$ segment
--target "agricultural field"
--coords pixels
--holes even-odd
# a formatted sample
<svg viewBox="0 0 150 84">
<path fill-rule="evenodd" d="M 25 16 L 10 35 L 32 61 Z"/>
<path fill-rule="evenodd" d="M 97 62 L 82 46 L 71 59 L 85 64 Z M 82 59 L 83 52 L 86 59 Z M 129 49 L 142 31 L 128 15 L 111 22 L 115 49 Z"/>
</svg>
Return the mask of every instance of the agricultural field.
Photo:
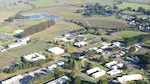
<svg viewBox="0 0 150 84">
<path fill-rule="evenodd" d="M 61 35 L 63 32 L 63 31 L 71 29 L 77 29 L 81 28 L 81 27 L 72 23 L 64 22 L 62 23 L 53 25 L 52 27 L 48 28 L 45 30 L 41 32 L 37 33 L 31 36 L 34 38 L 39 38 L 43 40 L 52 40 L 56 37 L 61 36 Z"/>
<path fill-rule="evenodd" d="M 40 21 L 17 21 L 19 22 L 7 23 L 9 24 L 0 25 L 0 32 L 4 32 L 12 34 L 15 30 L 20 29 L 24 29 L 29 27 L 30 26 L 40 23 Z"/>
<path fill-rule="evenodd" d="M 126 26 L 126 24 L 120 22 L 110 21 L 106 20 L 94 19 L 87 19 L 88 23 L 92 26 L 102 28 L 125 28 Z"/>
<path fill-rule="evenodd" d="M 141 4 L 131 3 L 123 3 L 118 5 L 117 5 L 119 9 L 124 9 L 128 7 L 132 7 L 130 8 L 137 10 L 139 8 L 137 7 L 142 7 L 146 9 L 150 9 L 150 5 L 145 4 Z"/>
</svg>

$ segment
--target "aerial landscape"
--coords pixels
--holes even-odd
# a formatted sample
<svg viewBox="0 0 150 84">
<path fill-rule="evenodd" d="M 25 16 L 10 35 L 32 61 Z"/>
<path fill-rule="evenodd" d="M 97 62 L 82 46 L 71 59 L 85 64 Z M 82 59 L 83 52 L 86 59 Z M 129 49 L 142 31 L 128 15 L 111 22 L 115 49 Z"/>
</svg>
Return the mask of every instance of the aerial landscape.
<svg viewBox="0 0 150 84">
<path fill-rule="evenodd" d="M 0 0 L 0 84 L 150 84 L 150 0 Z"/>
</svg>

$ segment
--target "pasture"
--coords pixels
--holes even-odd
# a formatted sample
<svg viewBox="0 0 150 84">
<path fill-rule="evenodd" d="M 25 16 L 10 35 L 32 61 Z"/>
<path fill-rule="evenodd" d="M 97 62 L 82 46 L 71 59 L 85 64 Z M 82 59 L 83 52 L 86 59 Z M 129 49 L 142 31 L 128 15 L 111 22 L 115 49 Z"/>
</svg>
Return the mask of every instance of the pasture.
<svg viewBox="0 0 150 84">
<path fill-rule="evenodd" d="M 123 3 L 118 5 L 117 5 L 119 9 L 124 9 L 128 7 L 132 7 L 130 8 L 137 10 L 139 8 L 137 7 L 142 7 L 146 9 L 150 9 L 150 5 L 145 4 L 141 4 L 131 3 Z"/>
</svg>

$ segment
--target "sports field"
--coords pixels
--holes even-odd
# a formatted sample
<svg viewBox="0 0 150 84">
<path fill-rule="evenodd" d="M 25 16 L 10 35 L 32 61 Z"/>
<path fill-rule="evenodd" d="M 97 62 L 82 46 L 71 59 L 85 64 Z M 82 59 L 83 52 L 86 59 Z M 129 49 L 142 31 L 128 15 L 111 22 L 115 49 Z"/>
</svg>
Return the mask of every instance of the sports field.
<svg viewBox="0 0 150 84">
<path fill-rule="evenodd" d="M 134 31 L 124 30 L 123 31 L 117 32 L 116 31 L 115 35 L 121 38 L 124 38 L 133 37 L 141 34 L 145 34 L 142 32 Z"/>
</svg>

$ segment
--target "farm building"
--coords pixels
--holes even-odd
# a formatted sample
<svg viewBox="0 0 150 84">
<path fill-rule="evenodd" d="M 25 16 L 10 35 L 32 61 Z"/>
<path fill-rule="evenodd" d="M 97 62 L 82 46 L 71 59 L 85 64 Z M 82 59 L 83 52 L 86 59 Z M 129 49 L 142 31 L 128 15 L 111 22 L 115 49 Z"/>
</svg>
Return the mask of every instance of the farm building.
<svg viewBox="0 0 150 84">
<path fill-rule="evenodd" d="M 62 62 L 57 63 L 58 66 L 62 66 L 66 63 Z"/>
<path fill-rule="evenodd" d="M 18 75 L 13 77 L 12 77 L 1 82 L 1 84 L 14 84 L 18 81 L 24 77 L 22 75 Z"/>
<path fill-rule="evenodd" d="M 19 34 L 25 31 L 21 29 L 19 29 L 15 31 L 14 30 L 13 35 L 16 36 L 21 35 Z"/>
<path fill-rule="evenodd" d="M 48 52 L 52 53 L 53 54 L 62 54 L 66 51 L 63 49 L 58 47 L 54 47 L 49 49 L 48 48 Z"/>
<path fill-rule="evenodd" d="M 22 46 L 27 44 L 27 42 L 17 42 L 12 44 L 11 44 L 7 46 L 8 48 L 9 49 L 17 47 Z"/>
<path fill-rule="evenodd" d="M 142 80 L 142 75 L 140 74 L 132 74 L 130 75 L 126 75 L 121 77 L 117 77 L 117 79 L 120 83 L 128 81 L 137 80 Z"/>
<path fill-rule="evenodd" d="M 101 76 L 105 75 L 106 71 L 102 70 L 97 70 L 99 71 L 93 74 L 92 73 L 92 77 L 96 78 Z"/>
<path fill-rule="evenodd" d="M 30 39 L 30 37 L 23 37 L 25 38 L 18 39 L 17 42 L 28 42 Z"/>
<path fill-rule="evenodd" d="M 66 76 L 62 76 L 64 77 L 61 77 L 55 80 L 51 81 L 45 84 L 63 84 L 67 82 L 68 81 L 68 77 Z"/>
<path fill-rule="evenodd" d="M 85 72 L 88 74 L 88 75 L 100 70 L 102 70 L 100 68 L 96 67 L 91 69 L 90 69 Z"/>
<path fill-rule="evenodd" d="M 111 62 L 105 64 L 106 67 L 111 68 L 111 66 L 117 64 L 119 62 L 115 61 L 111 61 Z"/>
<path fill-rule="evenodd" d="M 113 70 L 115 69 L 112 70 L 107 72 L 107 74 L 112 75 L 110 76 L 115 75 L 119 73 L 122 73 L 124 71 L 117 69 Z"/>
<path fill-rule="evenodd" d="M 85 46 L 89 43 L 82 41 L 80 42 L 78 42 L 74 43 L 74 46 L 80 47 Z"/>
</svg>

